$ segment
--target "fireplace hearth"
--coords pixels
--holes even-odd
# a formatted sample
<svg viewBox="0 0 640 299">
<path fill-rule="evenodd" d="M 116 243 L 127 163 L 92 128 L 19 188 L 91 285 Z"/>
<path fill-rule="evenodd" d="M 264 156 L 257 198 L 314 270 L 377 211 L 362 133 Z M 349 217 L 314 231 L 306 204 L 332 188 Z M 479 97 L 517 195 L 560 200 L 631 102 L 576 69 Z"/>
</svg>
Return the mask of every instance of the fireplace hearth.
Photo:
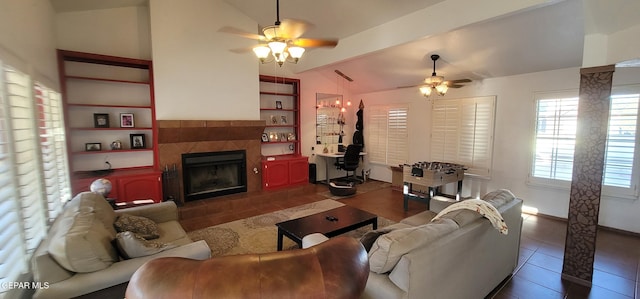
<svg viewBox="0 0 640 299">
<path fill-rule="evenodd" d="M 246 150 L 236 150 L 234 151 L 227 151 L 196 153 L 188 153 L 182 154 L 183 183 L 184 197 L 185 201 L 188 201 L 244 192 L 247 191 L 246 160 Z"/>
</svg>

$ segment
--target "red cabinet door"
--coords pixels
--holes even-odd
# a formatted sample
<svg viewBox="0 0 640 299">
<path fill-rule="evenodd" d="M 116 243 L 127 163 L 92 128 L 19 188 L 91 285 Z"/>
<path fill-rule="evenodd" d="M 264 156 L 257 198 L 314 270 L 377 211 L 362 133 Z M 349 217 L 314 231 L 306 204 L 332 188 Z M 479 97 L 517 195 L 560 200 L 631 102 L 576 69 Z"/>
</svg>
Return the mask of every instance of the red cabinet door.
<svg viewBox="0 0 640 299">
<path fill-rule="evenodd" d="M 262 183 L 264 189 L 272 189 L 288 185 L 289 183 L 289 170 L 288 172 L 289 165 L 288 161 L 284 160 L 280 161 L 263 161 L 262 164 L 263 171 L 262 174 Z"/>
<path fill-rule="evenodd" d="M 302 184 L 308 182 L 308 161 L 307 157 L 301 157 L 303 158 L 293 159 L 289 161 L 289 184 L 293 185 L 296 184 Z"/>
<path fill-rule="evenodd" d="M 162 202 L 162 196 L 161 173 L 153 173 L 151 174 L 144 174 L 119 177 L 118 180 L 118 185 L 119 193 L 118 202 L 131 202 L 135 200 L 151 199 L 155 202 Z"/>
</svg>

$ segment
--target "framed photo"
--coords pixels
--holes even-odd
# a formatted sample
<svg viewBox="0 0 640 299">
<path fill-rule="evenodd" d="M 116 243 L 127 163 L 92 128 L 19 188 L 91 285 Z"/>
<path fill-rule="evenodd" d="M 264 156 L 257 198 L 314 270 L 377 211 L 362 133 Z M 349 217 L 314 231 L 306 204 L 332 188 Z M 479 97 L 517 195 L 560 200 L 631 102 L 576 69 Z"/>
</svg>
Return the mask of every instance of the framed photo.
<svg viewBox="0 0 640 299">
<path fill-rule="evenodd" d="M 287 133 L 281 133 L 280 136 L 279 141 L 287 141 Z"/>
<path fill-rule="evenodd" d="M 142 149 L 146 148 L 145 143 L 145 135 L 143 134 L 130 134 L 130 140 L 131 148 L 134 149 Z"/>
<path fill-rule="evenodd" d="M 94 113 L 94 127 L 97 128 L 109 128 L 109 114 L 98 113 Z"/>
<path fill-rule="evenodd" d="M 266 133 L 262 133 L 261 141 L 264 142 L 268 142 L 269 140 L 268 134 Z"/>
<path fill-rule="evenodd" d="M 276 116 L 272 115 L 270 116 L 271 124 L 278 124 L 278 121 Z"/>
<path fill-rule="evenodd" d="M 133 113 L 121 113 L 120 116 L 120 127 L 125 128 L 133 128 L 134 126 L 134 117 Z"/>
<path fill-rule="evenodd" d="M 276 109 L 282 109 L 282 102 L 280 101 L 276 101 Z"/>
<path fill-rule="evenodd" d="M 101 151 L 101 143 L 85 143 L 85 151 Z"/>
<path fill-rule="evenodd" d="M 282 115 L 280 116 L 281 124 L 287 124 L 287 117 L 285 115 Z"/>
</svg>

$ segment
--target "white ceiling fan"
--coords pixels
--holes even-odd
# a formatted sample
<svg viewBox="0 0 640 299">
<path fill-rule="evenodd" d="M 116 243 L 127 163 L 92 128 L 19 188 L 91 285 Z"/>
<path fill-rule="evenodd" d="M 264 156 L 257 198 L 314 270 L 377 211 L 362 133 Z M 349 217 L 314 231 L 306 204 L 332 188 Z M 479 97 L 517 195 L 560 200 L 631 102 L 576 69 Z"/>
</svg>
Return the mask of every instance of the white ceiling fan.
<svg viewBox="0 0 640 299">
<path fill-rule="evenodd" d="M 313 25 L 309 23 L 301 20 L 287 19 L 280 21 L 279 4 L 279 0 L 276 0 L 276 20 L 274 25 L 262 28 L 262 35 L 250 33 L 244 31 L 233 27 L 222 27 L 218 31 L 237 35 L 260 41 L 260 45 L 253 47 L 253 51 L 263 64 L 271 61 L 269 54 L 281 66 L 285 61 L 297 63 L 303 54 L 306 48 L 319 47 L 324 47 L 333 48 L 338 44 L 338 39 L 313 39 L 300 37 Z M 236 50 L 236 52 L 244 52 L 245 48 L 241 50 Z"/>
</svg>

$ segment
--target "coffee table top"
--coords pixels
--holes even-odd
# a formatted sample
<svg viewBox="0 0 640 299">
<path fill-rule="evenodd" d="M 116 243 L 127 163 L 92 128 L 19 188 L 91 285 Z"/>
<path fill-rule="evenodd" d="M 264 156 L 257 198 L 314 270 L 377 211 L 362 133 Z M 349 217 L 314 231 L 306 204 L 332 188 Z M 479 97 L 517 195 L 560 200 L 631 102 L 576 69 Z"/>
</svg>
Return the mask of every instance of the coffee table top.
<svg viewBox="0 0 640 299">
<path fill-rule="evenodd" d="M 377 220 L 377 215 L 355 208 L 346 205 L 341 207 L 329 210 L 300 218 L 285 221 L 276 224 L 277 227 L 285 232 L 289 235 L 300 239 L 303 237 L 312 233 L 321 233 L 328 237 L 336 236 L 362 226 L 366 223 L 375 223 Z"/>
</svg>

